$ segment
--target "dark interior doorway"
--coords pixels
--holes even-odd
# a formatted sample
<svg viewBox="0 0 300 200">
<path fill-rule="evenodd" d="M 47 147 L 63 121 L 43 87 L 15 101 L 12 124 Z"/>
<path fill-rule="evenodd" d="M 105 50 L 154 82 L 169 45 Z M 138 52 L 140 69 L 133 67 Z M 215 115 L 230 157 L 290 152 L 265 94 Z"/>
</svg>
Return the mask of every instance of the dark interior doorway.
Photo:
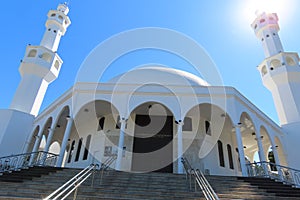
<svg viewBox="0 0 300 200">
<path fill-rule="evenodd" d="M 135 124 L 135 134 L 133 146 L 132 171 L 141 172 L 147 172 L 151 171 L 173 173 L 173 147 L 172 143 L 173 135 L 173 116 L 158 116 L 140 115 L 136 115 Z"/>
</svg>

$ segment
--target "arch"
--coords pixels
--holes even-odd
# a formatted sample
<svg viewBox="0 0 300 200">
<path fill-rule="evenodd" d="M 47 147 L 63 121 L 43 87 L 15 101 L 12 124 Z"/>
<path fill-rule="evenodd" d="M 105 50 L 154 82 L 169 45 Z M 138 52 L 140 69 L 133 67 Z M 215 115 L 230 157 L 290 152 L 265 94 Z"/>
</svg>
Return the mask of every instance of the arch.
<svg viewBox="0 0 300 200">
<path fill-rule="evenodd" d="M 50 54 L 46 52 L 42 54 L 41 57 L 42 59 L 49 63 L 50 63 L 52 58 L 51 54 Z"/>
<path fill-rule="evenodd" d="M 172 155 L 174 154 L 173 149 L 173 137 L 177 133 L 174 127 L 174 116 L 171 110 L 163 104 L 156 102 L 152 101 L 148 101 L 136 107 L 130 114 L 128 121 L 128 125 L 132 125 L 126 131 L 127 135 L 133 136 L 130 142 L 126 142 L 123 146 L 131 146 L 130 144 L 132 141 L 132 158 L 131 169 L 132 171 L 143 172 L 150 171 L 173 172 L 173 162 L 178 162 L 177 155 Z M 127 136 L 128 140 L 131 138 Z"/>
<path fill-rule="evenodd" d="M 267 74 L 267 69 L 266 65 L 263 65 L 262 69 L 261 70 L 262 77 L 263 76 Z"/>
<path fill-rule="evenodd" d="M 53 13 L 52 12 L 51 17 L 55 17 L 56 15 L 57 14 Z"/>
<path fill-rule="evenodd" d="M 271 67 L 270 68 L 271 70 L 281 67 L 281 63 L 280 60 L 276 59 L 274 59 L 270 61 L 270 65 Z"/>
<path fill-rule="evenodd" d="M 37 53 L 37 50 L 35 49 L 33 49 L 29 51 L 28 56 L 29 57 L 35 57 Z"/>
<path fill-rule="evenodd" d="M 50 145 L 49 150 L 50 153 L 59 154 L 60 150 L 60 145 L 58 141 L 55 141 Z"/>
<path fill-rule="evenodd" d="M 83 138 L 80 138 L 78 142 L 76 153 L 75 157 L 75 161 L 76 163 L 79 159 L 82 146 L 82 144 Z"/>
<path fill-rule="evenodd" d="M 131 113 L 137 108 L 142 105 L 151 103 L 160 104 L 162 105 L 170 111 L 172 116 L 174 116 L 175 119 L 179 117 L 179 113 L 180 113 L 178 108 L 180 108 L 178 101 L 174 101 L 173 103 L 177 105 L 170 106 L 172 105 L 168 104 L 168 102 L 167 100 L 159 99 L 160 98 L 156 98 L 154 99 L 150 99 L 152 100 L 146 99 L 138 99 L 140 100 L 134 99 L 130 99 L 129 106 L 130 108 L 128 110 L 129 115 L 128 116 L 130 116 L 130 112 Z M 126 116 L 123 117 L 127 118 L 127 116 Z M 174 100 L 173 98 L 172 100 Z M 176 100 L 178 100 L 177 98 Z M 134 101 L 136 102 L 133 102 Z"/>
<path fill-rule="evenodd" d="M 286 159 L 286 155 L 284 151 L 283 146 L 278 136 L 275 136 L 275 144 L 274 148 L 276 148 L 276 151 L 277 149 L 280 164 L 284 166 L 288 166 L 287 160 Z M 275 161 L 276 163 L 276 160 Z"/>
<path fill-rule="evenodd" d="M 67 158 L 67 163 L 70 163 L 71 162 L 74 151 L 75 145 L 75 140 L 73 140 L 70 147 L 69 151 L 68 160 Z"/>
<path fill-rule="evenodd" d="M 86 140 L 84 154 L 83 156 L 83 160 L 87 160 L 88 158 L 90 145 L 91 139 L 91 135 L 88 135 Z"/>
<path fill-rule="evenodd" d="M 260 131 L 261 139 L 263 146 L 264 150 L 265 160 L 268 161 L 267 157 L 269 150 L 272 145 L 270 138 L 270 136 L 266 128 L 262 125 L 260 127 Z"/>
<path fill-rule="evenodd" d="M 219 139 L 217 143 L 218 144 L 218 148 L 219 160 L 219 164 L 221 167 L 225 167 L 224 153 L 223 150 L 223 144 Z"/>
<path fill-rule="evenodd" d="M 286 63 L 290 66 L 296 66 L 296 63 L 292 57 L 288 56 L 286 58 Z"/>
<path fill-rule="evenodd" d="M 57 60 L 56 59 L 54 66 L 57 70 L 59 70 L 60 64 L 61 63 Z"/>
<path fill-rule="evenodd" d="M 258 151 L 258 145 L 257 143 L 255 129 L 254 124 L 252 119 L 248 113 L 244 111 L 244 112 L 241 113 L 240 118 L 240 124 L 241 122 L 240 130 L 242 138 L 242 142 L 244 147 L 244 151 L 245 157 L 247 157 L 251 163 L 252 162 L 254 161 L 254 156 L 256 151 Z"/>
<path fill-rule="evenodd" d="M 230 144 L 227 144 L 227 147 L 228 161 L 230 169 L 234 169 L 233 157 L 232 153 L 232 149 Z"/>
<path fill-rule="evenodd" d="M 31 137 L 27 148 L 25 153 L 32 152 L 33 150 L 34 145 L 36 140 L 36 136 L 37 137 L 40 130 L 40 125 L 37 125 L 34 129 L 32 133 L 32 137 Z"/>
<path fill-rule="evenodd" d="M 63 20 L 63 16 L 59 15 L 58 18 L 58 19 L 62 21 Z"/>
</svg>

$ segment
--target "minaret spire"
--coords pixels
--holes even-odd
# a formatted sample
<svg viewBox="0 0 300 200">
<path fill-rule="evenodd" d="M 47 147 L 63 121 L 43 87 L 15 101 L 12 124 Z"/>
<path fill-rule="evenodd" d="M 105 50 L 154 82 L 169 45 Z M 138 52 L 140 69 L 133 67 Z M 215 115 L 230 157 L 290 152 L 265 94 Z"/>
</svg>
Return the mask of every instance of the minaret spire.
<svg viewBox="0 0 300 200">
<path fill-rule="evenodd" d="M 281 126 L 287 126 L 291 124 L 300 123 L 300 94 L 299 90 L 300 86 L 300 76 L 299 57 L 297 53 L 285 52 L 282 45 L 278 32 L 280 29 L 278 23 L 278 17 L 276 13 L 259 13 L 257 17 L 251 25 L 257 37 L 261 41 L 265 55 L 265 60 L 258 66 L 264 86 L 271 91 Z"/>
<path fill-rule="evenodd" d="M 18 110 L 27 113 L 29 113 L 36 116 L 38 113 L 46 92 L 48 85 L 57 78 L 63 61 L 56 53 L 60 42 L 61 36 L 63 36 L 71 22 L 68 16 L 69 9 L 66 4 L 59 4 L 56 10 L 50 10 L 48 13 L 48 18 L 45 24 L 46 28 L 43 38 L 39 46 L 34 46 L 28 45 L 24 57 L 21 62 L 19 69 L 22 78 L 11 104 L 10 109 Z"/>
</svg>

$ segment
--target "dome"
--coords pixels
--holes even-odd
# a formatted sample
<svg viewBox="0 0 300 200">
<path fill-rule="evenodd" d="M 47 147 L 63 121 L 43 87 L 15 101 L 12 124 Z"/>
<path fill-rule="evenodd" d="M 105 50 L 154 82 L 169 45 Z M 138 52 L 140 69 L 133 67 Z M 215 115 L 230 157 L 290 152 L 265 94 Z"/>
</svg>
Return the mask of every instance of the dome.
<svg viewBox="0 0 300 200">
<path fill-rule="evenodd" d="M 199 77 L 195 75 L 188 72 L 176 69 L 158 66 L 147 67 L 137 68 L 117 76 L 109 80 L 108 83 L 121 84 L 152 84 L 167 85 L 190 86 L 209 86 L 209 84 L 205 81 Z"/>
</svg>

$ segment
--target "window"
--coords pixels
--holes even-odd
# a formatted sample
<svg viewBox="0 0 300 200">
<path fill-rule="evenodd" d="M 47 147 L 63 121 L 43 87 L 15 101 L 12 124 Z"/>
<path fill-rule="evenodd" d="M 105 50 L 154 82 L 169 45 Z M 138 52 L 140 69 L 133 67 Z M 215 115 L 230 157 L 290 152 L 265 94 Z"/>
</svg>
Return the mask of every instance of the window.
<svg viewBox="0 0 300 200">
<path fill-rule="evenodd" d="M 99 120 L 98 124 L 98 128 L 97 131 L 100 131 L 104 129 L 104 127 L 105 117 L 101 117 Z"/>
<path fill-rule="evenodd" d="M 267 75 L 267 69 L 265 64 L 264 67 L 263 65 L 261 72 L 263 77 L 266 73 Z"/>
<path fill-rule="evenodd" d="M 87 160 L 89 152 L 90 143 L 91 139 L 91 135 L 88 135 L 86 141 L 85 150 L 84 151 L 83 160 Z"/>
<path fill-rule="evenodd" d="M 230 169 L 234 169 L 234 167 L 232 153 L 231 145 L 227 144 L 227 149 L 228 155 L 229 165 Z"/>
<path fill-rule="evenodd" d="M 264 23 L 265 21 L 265 19 L 261 19 L 260 22 L 260 23 Z"/>
<path fill-rule="evenodd" d="M 287 56 L 286 59 L 287 64 L 290 66 L 295 66 L 296 64 L 296 63 L 292 57 Z"/>
<path fill-rule="evenodd" d="M 63 17 L 60 15 L 57 17 L 61 20 L 63 20 Z"/>
<path fill-rule="evenodd" d="M 75 158 L 75 162 L 77 162 L 79 159 L 80 152 L 81 150 L 82 142 L 82 138 L 81 138 L 78 143 L 78 145 Z"/>
<path fill-rule="evenodd" d="M 72 141 L 74 142 L 72 142 L 69 154 L 68 158 L 67 163 L 70 163 L 72 158 L 72 155 L 74 150 L 75 144 L 75 140 Z"/>
<path fill-rule="evenodd" d="M 115 128 L 118 129 L 120 129 L 121 125 L 120 120 L 120 116 L 118 116 L 117 119 Z"/>
<path fill-rule="evenodd" d="M 51 59 L 51 55 L 48 53 L 43 53 L 41 57 L 42 59 L 49 63 L 50 63 Z"/>
<path fill-rule="evenodd" d="M 54 66 L 58 71 L 60 64 L 58 60 L 56 60 Z"/>
<path fill-rule="evenodd" d="M 218 145 L 219 159 L 219 163 L 221 167 L 225 167 L 224 157 L 223 148 L 222 142 L 220 140 L 218 141 Z"/>
<path fill-rule="evenodd" d="M 280 67 L 281 65 L 281 64 L 280 60 L 276 59 L 274 59 L 270 62 L 271 68 L 273 68 L 274 69 Z"/>
<path fill-rule="evenodd" d="M 211 136 L 211 132 L 210 123 L 209 121 L 205 121 L 205 130 L 206 134 Z"/>
<path fill-rule="evenodd" d="M 32 50 L 28 53 L 28 57 L 35 57 L 37 53 L 37 51 L 38 50 L 34 49 Z"/>
<path fill-rule="evenodd" d="M 184 120 L 184 124 L 182 128 L 183 128 L 183 131 L 192 131 L 192 119 L 189 117 L 185 117 Z"/>
<path fill-rule="evenodd" d="M 52 15 L 51 13 L 51 17 L 55 17 L 56 15 L 54 12 Z"/>
</svg>

